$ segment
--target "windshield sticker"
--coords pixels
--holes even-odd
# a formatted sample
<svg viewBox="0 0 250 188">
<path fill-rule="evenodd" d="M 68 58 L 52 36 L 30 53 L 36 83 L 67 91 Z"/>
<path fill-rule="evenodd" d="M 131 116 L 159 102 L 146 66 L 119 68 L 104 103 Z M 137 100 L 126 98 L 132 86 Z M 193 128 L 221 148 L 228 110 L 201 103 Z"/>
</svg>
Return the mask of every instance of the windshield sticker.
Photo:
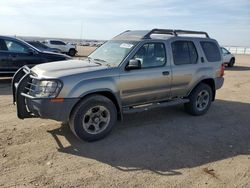
<svg viewBox="0 0 250 188">
<path fill-rule="evenodd" d="M 128 48 L 129 49 L 133 47 L 133 44 L 123 43 L 119 46 L 122 48 Z"/>
</svg>

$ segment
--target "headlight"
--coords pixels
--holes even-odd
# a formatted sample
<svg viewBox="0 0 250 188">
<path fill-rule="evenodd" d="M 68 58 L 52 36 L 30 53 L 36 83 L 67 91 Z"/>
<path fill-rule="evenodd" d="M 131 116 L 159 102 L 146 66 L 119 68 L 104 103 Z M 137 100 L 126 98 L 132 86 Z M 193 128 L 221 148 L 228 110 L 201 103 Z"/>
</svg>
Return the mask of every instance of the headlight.
<svg viewBox="0 0 250 188">
<path fill-rule="evenodd" d="M 29 94 L 35 97 L 42 98 L 55 98 L 59 93 L 62 87 L 62 85 L 60 81 L 54 80 L 39 80 L 33 79 Z"/>
</svg>

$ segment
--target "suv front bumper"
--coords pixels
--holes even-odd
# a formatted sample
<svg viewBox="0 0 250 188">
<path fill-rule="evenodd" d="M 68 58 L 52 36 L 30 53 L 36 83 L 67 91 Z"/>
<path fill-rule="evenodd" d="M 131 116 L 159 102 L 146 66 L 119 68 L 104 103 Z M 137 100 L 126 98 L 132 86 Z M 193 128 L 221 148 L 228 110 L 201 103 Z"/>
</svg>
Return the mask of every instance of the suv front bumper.
<svg viewBox="0 0 250 188">
<path fill-rule="evenodd" d="M 51 119 L 59 121 L 68 121 L 71 111 L 76 103 L 77 103 L 79 99 L 77 98 L 73 98 L 65 99 L 65 98 L 59 102 L 54 102 L 49 98 L 38 98 L 31 96 L 28 92 L 30 83 L 32 78 L 31 73 L 29 68 L 25 66 L 18 70 L 14 76 L 12 80 L 13 103 L 16 104 L 17 110 L 17 115 L 19 119 L 32 118 L 39 117 L 47 119 Z"/>
</svg>

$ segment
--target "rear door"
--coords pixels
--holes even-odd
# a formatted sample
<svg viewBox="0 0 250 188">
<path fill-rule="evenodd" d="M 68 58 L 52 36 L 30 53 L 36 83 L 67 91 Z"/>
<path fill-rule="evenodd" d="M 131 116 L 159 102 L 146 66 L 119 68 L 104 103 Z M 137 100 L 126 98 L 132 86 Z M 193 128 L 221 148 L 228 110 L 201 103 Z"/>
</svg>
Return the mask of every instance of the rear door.
<svg viewBox="0 0 250 188">
<path fill-rule="evenodd" d="M 63 52 L 68 52 L 67 46 L 64 42 L 60 41 L 52 40 L 50 42 L 50 47 L 53 48 L 57 48 L 61 50 Z"/>
<path fill-rule="evenodd" d="M 132 57 L 131 59 L 137 59 L 141 61 L 142 67 L 141 69 L 127 71 L 124 67 L 121 69 L 120 76 L 120 94 L 122 101 L 122 106 L 127 106 L 146 103 L 167 99 L 170 97 L 171 75 L 171 70 L 170 65 L 167 60 L 166 49 L 164 42 L 148 42 L 141 44 L 141 45 Z"/>
<path fill-rule="evenodd" d="M 173 74 L 171 93 L 173 97 L 180 97 L 185 96 L 196 77 L 197 71 L 200 65 L 201 61 L 204 61 L 203 57 L 199 57 L 199 50 L 198 45 L 195 41 L 188 39 L 184 39 L 186 38 L 181 39 L 175 38 L 177 39 L 172 39 L 171 46 L 171 52 L 173 65 L 172 66 L 172 74 Z"/>
</svg>

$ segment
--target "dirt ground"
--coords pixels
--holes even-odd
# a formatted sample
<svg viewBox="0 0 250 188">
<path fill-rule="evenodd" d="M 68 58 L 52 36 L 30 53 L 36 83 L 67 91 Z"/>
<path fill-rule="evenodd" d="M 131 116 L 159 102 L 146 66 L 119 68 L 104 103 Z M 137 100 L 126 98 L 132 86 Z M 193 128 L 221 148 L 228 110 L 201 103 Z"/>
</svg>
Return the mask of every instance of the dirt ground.
<svg viewBox="0 0 250 188">
<path fill-rule="evenodd" d="M 10 78 L 0 78 L 0 187 L 107 187 L 207 187 L 211 188 L 226 187 L 250 187 L 250 56 L 237 56 L 236 67 L 225 70 L 225 83 L 222 89 L 218 91 L 215 101 L 206 115 L 199 117 L 194 117 L 185 113 L 182 106 L 163 108 L 137 114 L 126 115 L 124 122 L 118 124 L 109 136 L 99 142 L 89 143 L 77 140 L 70 131 L 68 126 L 52 120 L 33 119 L 19 120 L 16 116 L 15 106 L 12 105 L 12 98 L 10 90 Z"/>
</svg>

